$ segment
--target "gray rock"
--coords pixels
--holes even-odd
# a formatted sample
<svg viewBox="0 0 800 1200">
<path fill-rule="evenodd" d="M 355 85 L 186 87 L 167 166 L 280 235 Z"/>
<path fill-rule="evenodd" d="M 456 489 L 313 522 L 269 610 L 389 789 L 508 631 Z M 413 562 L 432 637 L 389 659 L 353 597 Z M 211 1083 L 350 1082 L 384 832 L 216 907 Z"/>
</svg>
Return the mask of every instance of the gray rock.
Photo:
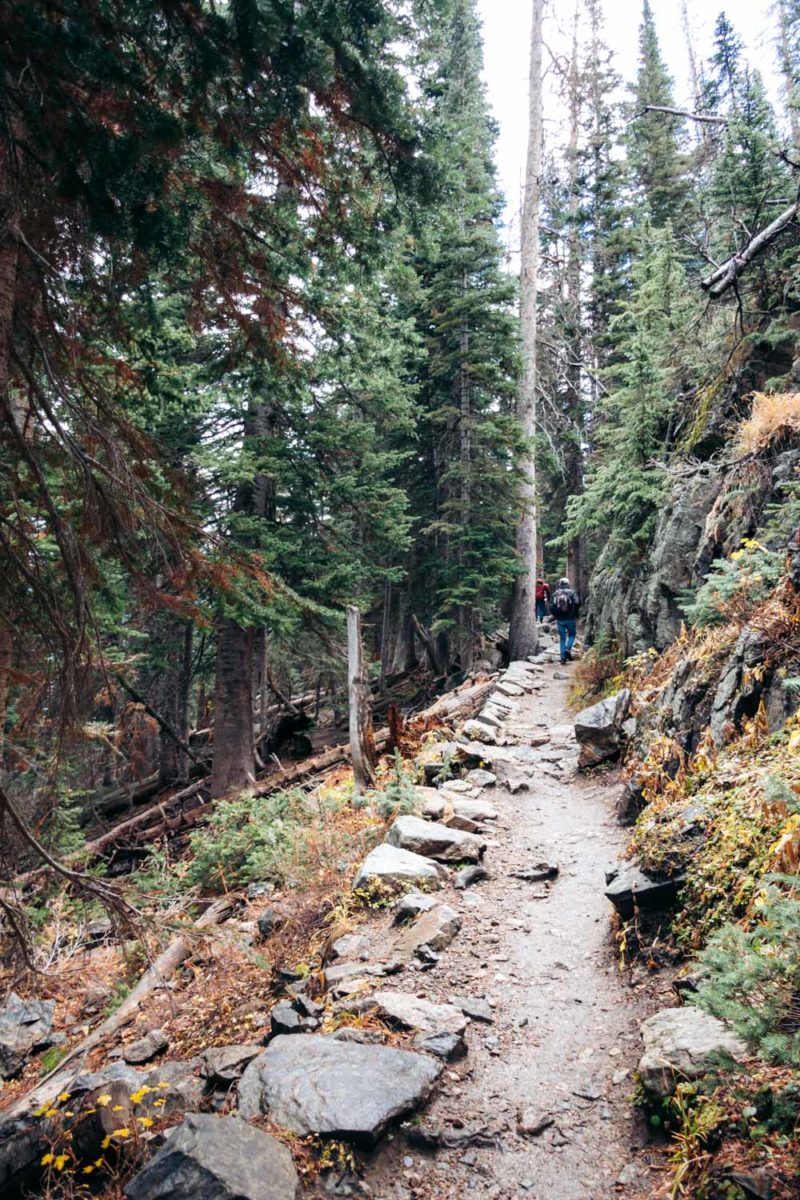
<svg viewBox="0 0 800 1200">
<path fill-rule="evenodd" d="M 147 1063 L 168 1048 L 169 1042 L 162 1029 L 152 1029 L 141 1038 L 123 1047 L 123 1058 L 126 1063 L 136 1065 Z"/>
<path fill-rule="evenodd" d="M 239 1078 L 250 1061 L 262 1051 L 263 1046 L 252 1043 L 209 1048 L 200 1054 L 201 1072 L 205 1077 L 224 1084 L 230 1084 Z"/>
<path fill-rule="evenodd" d="M 273 1007 L 270 1016 L 272 1035 L 304 1033 L 311 1033 L 319 1027 L 319 1021 L 299 1013 L 292 1003 L 285 1001 L 281 1001 Z M 354 964 L 355 972 L 363 972 L 364 967 L 360 964 Z M 328 983 L 332 982 L 328 973 L 325 973 Z"/>
<path fill-rule="evenodd" d="M 143 1103 L 150 1107 L 155 1099 L 163 1099 L 164 1103 L 153 1111 L 161 1118 L 167 1118 L 179 1113 L 195 1111 L 201 1106 L 205 1095 L 205 1080 L 196 1073 L 195 1068 L 200 1066 L 200 1058 L 187 1061 L 169 1061 L 159 1064 L 147 1075 L 145 1082 L 148 1087 L 156 1089 L 157 1095 L 153 1093 L 145 1097 Z M 165 1088 L 159 1086 L 165 1083 L 169 1086 Z"/>
<path fill-rule="evenodd" d="M 472 799 L 466 798 L 455 801 L 453 806 L 454 812 L 457 816 L 482 824 L 487 821 L 495 821 L 499 815 L 497 809 L 487 801 L 483 799 Z"/>
<path fill-rule="evenodd" d="M 495 786 L 497 782 L 497 776 L 488 770 L 477 768 L 468 772 L 466 776 L 466 782 L 474 787 L 483 788 L 490 788 Z"/>
<path fill-rule="evenodd" d="M 522 791 L 526 791 L 530 789 L 530 780 L 522 777 L 509 778 L 505 782 L 505 786 L 511 794 L 516 794 Z"/>
<path fill-rule="evenodd" d="M 418 786 L 415 789 L 415 795 L 422 815 L 428 820 L 437 821 L 443 817 L 446 807 L 445 796 L 440 789 Z"/>
<path fill-rule="evenodd" d="M 447 875 L 447 871 L 431 859 L 385 842 L 371 851 L 360 867 L 353 884 L 354 890 L 377 884 L 392 889 L 399 889 L 422 883 L 431 888 L 440 888 Z"/>
<path fill-rule="evenodd" d="M 472 798 L 476 798 L 479 793 L 479 789 L 464 779 L 455 779 L 445 781 L 439 790 L 443 793 L 453 797 L 466 796 Z"/>
<path fill-rule="evenodd" d="M 335 959 L 342 957 L 353 957 L 364 958 L 368 957 L 368 939 L 364 934 L 347 933 L 336 940 L 331 947 L 331 957 Z"/>
<path fill-rule="evenodd" d="M 394 923 L 404 923 L 436 907 L 440 902 L 437 898 L 431 895 L 414 890 L 412 890 L 400 898 L 395 905 Z"/>
<path fill-rule="evenodd" d="M 575 722 L 575 735 L 580 746 L 579 765 L 582 768 L 590 767 L 617 756 L 621 748 L 623 735 L 622 726 L 627 714 L 630 702 L 630 690 L 624 689 L 615 695 L 607 698 L 579 713 Z"/>
<path fill-rule="evenodd" d="M 625 920 L 633 916 L 635 909 L 655 910 L 665 907 L 674 901 L 679 887 L 683 881 L 683 876 L 675 876 L 666 880 L 654 880 L 633 863 L 623 863 L 617 868 L 607 873 L 605 894 Z"/>
<path fill-rule="evenodd" d="M 559 869 L 558 864 L 542 861 L 510 871 L 509 876 L 531 882 L 541 882 L 554 879 L 559 875 Z"/>
<path fill-rule="evenodd" d="M 360 1044 L 382 1044 L 384 1037 L 380 1031 L 371 1029 L 365 1029 L 349 1026 L 342 1026 L 330 1035 L 333 1039 Z"/>
<path fill-rule="evenodd" d="M 51 1036 L 55 1001 L 23 1000 L 13 991 L 0 1011 L 0 1079 L 8 1079 L 18 1073 L 31 1051 L 36 1047 L 48 1044 Z"/>
<path fill-rule="evenodd" d="M 460 915 L 447 905 L 438 905 L 421 914 L 411 925 L 406 926 L 393 942 L 390 951 L 392 957 L 402 962 L 409 962 L 424 946 L 435 952 L 443 950 L 450 944 L 460 930 L 462 922 Z"/>
<path fill-rule="evenodd" d="M 182 1125 L 173 1131 L 166 1142 L 128 1184 L 124 1192 L 128 1200 L 271 1200 L 295 1200 L 298 1190 L 298 1179 L 290 1152 L 271 1136 L 235 1117 L 194 1114 L 188 1114 Z"/>
<path fill-rule="evenodd" d="M 239 1087 L 239 1109 L 246 1120 L 265 1114 L 278 1125 L 302 1136 L 319 1134 L 350 1140 L 368 1147 L 373 1146 L 392 1123 L 403 1118 L 426 1101 L 443 1068 L 427 1056 L 385 1046 L 370 1046 L 314 1035 L 304 1038 L 278 1037 L 247 1067 Z"/>
<path fill-rule="evenodd" d="M 465 1015 L 474 1020 L 489 1024 L 493 1023 L 493 1013 L 486 999 L 475 997 L 459 997 L 453 996 L 450 1003 L 459 1008 Z"/>
<path fill-rule="evenodd" d="M 487 845 L 480 837 L 412 816 L 399 816 L 386 834 L 388 844 L 412 853 L 444 862 L 478 861 Z"/>
<path fill-rule="evenodd" d="M 477 883 L 490 878 L 489 873 L 483 865 L 471 865 L 463 868 L 456 873 L 453 878 L 453 885 L 456 890 L 465 890 L 469 887 Z"/>
<path fill-rule="evenodd" d="M 519 1112 L 517 1120 L 517 1128 L 521 1134 L 534 1137 L 539 1136 L 555 1123 L 555 1117 L 549 1112 L 534 1108 L 530 1108 Z"/>
<path fill-rule="evenodd" d="M 483 742 L 489 745 L 493 745 L 496 741 L 497 726 L 483 721 L 477 717 L 468 721 L 464 724 L 463 731 L 464 735 L 471 740 L 479 742 Z"/>
<path fill-rule="evenodd" d="M 355 1004 L 356 1012 L 372 1012 L 388 1024 L 429 1033 L 464 1033 L 468 1020 L 460 1008 L 449 1004 L 438 1004 L 407 993 L 386 990 L 376 992 Z"/>
<path fill-rule="evenodd" d="M 462 1034 L 451 1032 L 433 1032 L 431 1033 L 420 1033 L 414 1040 L 414 1048 L 428 1053 L 444 1060 L 452 1060 L 460 1058 L 466 1055 L 467 1049 L 466 1043 Z"/>
<path fill-rule="evenodd" d="M 645 1049 L 639 1063 L 639 1075 L 643 1087 L 653 1098 L 663 1098 L 672 1094 L 680 1079 L 695 1080 L 718 1066 L 744 1058 L 747 1052 L 746 1046 L 724 1023 L 697 1008 L 686 1007 L 663 1010 L 646 1019 L 641 1026 Z"/>
<path fill-rule="evenodd" d="M 274 932 L 281 928 L 285 923 L 285 917 L 279 912 L 275 908 L 269 907 L 262 912 L 258 917 L 256 923 L 260 937 L 266 939 Z"/>
</svg>

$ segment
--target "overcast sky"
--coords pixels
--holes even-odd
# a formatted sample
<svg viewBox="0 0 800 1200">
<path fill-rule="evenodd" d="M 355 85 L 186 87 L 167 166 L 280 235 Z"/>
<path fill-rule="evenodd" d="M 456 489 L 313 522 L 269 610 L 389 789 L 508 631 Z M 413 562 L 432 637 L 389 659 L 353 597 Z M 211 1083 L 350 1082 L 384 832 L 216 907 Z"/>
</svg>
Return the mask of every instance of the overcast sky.
<svg viewBox="0 0 800 1200">
<path fill-rule="evenodd" d="M 531 0 L 477 0 L 484 25 L 485 76 L 492 110 L 501 128 L 496 153 L 501 185 L 507 200 L 507 215 L 512 221 L 519 208 L 527 135 L 528 58 Z M 723 8 L 746 44 L 750 60 L 759 67 L 773 96 L 777 97 L 779 84 L 772 42 L 776 22 L 770 14 L 772 0 L 689 0 L 689 10 L 698 58 L 707 58 L 711 51 L 713 28 L 718 13 Z M 606 19 L 606 40 L 616 53 L 616 69 L 627 81 L 633 78 L 636 68 L 638 27 L 641 15 L 641 0 L 604 0 Z M 652 0 L 661 46 L 676 84 L 676 95 L 682 106 L 689 103 L 685 45 L 681 27 L 679 0 Z M 552 54 L 566 48 L 574 0 L 545 0 L 545 43 Z M 545 115 L 551 134 L 555 134 L 560 114 L 551 99 Z M 545 51 L 545 66 L 550 59 Z"/>
</svg>

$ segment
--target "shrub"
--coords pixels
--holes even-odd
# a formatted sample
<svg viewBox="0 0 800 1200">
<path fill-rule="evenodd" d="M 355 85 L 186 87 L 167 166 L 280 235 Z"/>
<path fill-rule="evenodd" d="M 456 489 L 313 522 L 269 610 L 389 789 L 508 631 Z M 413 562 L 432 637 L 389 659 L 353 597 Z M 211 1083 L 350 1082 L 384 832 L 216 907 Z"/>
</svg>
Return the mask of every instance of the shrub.
<svg viewBox="0 0 800 1200">
<path fill-rule="evenodd" d="M 766 889 L 760 908 L 758 923 L 748 931 L 737 925 L 728 925 L 714 934 L 699 959 L 705 979 L 696 999 L 697 1004 L 711 1014 L 728 1022 L 760 1056 L 772 1063 L 800 1067 L 800 902 L 795 891 L 800 887 L 800 876 L 787 876 Z"/>
<path fill-rule="evenodd" d="M 219 801 L 207 826 L 193 832 L 190 839 L 193 858 L 186 873 L 186 884 L 216 890 L 224 890 L 259 880 L 282 880 L 286 861 L 290 858 L 298 828 L 309 815 L 306 795 L 298 790 L 289 790 L 265 798 L 245 795 L 232 800 Z"/>
</svg>

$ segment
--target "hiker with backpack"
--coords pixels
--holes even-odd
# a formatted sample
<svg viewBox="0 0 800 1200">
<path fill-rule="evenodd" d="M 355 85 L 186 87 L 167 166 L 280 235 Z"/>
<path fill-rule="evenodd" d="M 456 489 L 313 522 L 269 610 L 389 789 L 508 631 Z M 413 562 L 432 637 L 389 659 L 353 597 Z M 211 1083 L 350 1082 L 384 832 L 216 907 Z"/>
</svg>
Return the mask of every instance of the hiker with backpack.
<svg viewBox="0 0 800 1200">
<path fill-rule="evenodd" d="M 536 612 L 536 619 L 541 622 L 547 614 L 551 599 L 551 590 L 549 585 L 545 580 L 537 579 L 535 592 Z"/>
<path fill-rule="evenodd" d="M 557 623 L 560 642 L 560 659 L 562 666 L 572 659 L 572 649 L 576 638 L 577 628 L 576 624 L 580 606 L 580 601 L 567 578 L 562 578 L 552 596 L 550 610 Z"/>
</svg>

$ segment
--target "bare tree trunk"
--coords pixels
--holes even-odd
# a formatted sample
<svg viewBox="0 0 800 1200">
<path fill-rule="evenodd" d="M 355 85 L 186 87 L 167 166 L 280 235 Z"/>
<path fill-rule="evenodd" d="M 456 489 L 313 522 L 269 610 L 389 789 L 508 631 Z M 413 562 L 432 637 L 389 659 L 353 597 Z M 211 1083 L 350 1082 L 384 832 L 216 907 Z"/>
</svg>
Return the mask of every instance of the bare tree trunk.
<svg viewBox="0 0 800 1200">
<path fill-rule="evenodd" d="M 582 107 L 580 89 L 578 29 L 579 9 L 575 8 L 572 51 L 568 80 L 569 120 L 569 140 L 567 156 L 568 176 L 568 217 L 566 282 L 569 327 L 567 377 L 568 386 L 567 413 L 570 429 L 566 450 L 566 476 L 569 495 L 581 495 L 584 482 L 584 407 L 582 365 L 584 356 L 581 293 L 580 200 L 578 175 L 579 161 L 579 133 Z M 584 556 L 584 535 L 578 534 L 570 540 L 567 549 L 567 573 L 574 588 L 581 594 Z"/>
<path fill-rule="evenodd" d="M 0 617 L 0 771 L 2 770 L 4 747 L 5 726 L 8 704 L 8 697 L 13 657 L 13 641 L 12 630 L 5 620 Z"/>
<path fill-rule="evenodd" d="M 401 675 L 415 668 L 418 662 L 414 642 L 414 632 L 413 615 L 409 609 L 407 597 L 403 596 L 400 600 L 399 609 L 399 622 L 391 669 L 393 674 Z"/>
<path fill-rule="evenodd" d="M 782 75 L 783 73 L 787 109 L 793 146 L 800 147 L 800 97 L 795 72 L 791 44 L 792 33 L 786 0 L 779 0 L 778 7 L 779 36 L 778 41 L 778 50 Z"/>
<path fill-rule="evenodd" d="M 525 191 L 521 235 L 521 297 L 520 316 L 523 363 L 517 405 L 518 414 L 528 445 L 521 467 L 523 478 L 521 489 L 522 512 L 517 530 L 516 547 L 522 570 L 515 583 L 510 626 L 509 644 L 512 661 L 536 653 L 538 642 L 535 609 L 535 594 L 537 567 L 537 525 L 535 451 L 534 444 L 537 416 L 537 367 L 536 358 L 540 207 L 543 125 L 542 98 L 542 36 L 543 0 L 533 0 L 530 59 L 529 96 L 529 125 Z"/>
<path fill-rule="evenodd" d="M 701 72 L 698 66 L 690 25 L 687 0 L 681 0 L 681 23 L 686 48 L 690 79 L 692 90 L 693 111 L 700 115 L 703 97 L 703 84 Z M 706 150 L 710 145 L 710 137 L 709 122 L 700 120 L 693 123 L 693 129 L 698 140 Z"/>
<path fill-rule="evenodd" d="M 240 627 L 234 620 L 226 619 L 219 625 L 214 700 L 214 749 L 211 791 L 212 797 L 219 797 L 229 792 L 241 790 L 255 779 L 255 752 L 253 732 L 252 686 L 253 629 Z"/>
<path fill-rule="evenodd" d="M 472 496 L 472 434 L 471 427 L 472 417 L 471 406 L 472 400 L 469 364 L 470 342 L 469 328 L 466 319 L 462 319 L 460 335 L 459 404 L 459 467 L 460 497 L 459 516 L 462 532 L 459 544 L 459 564 L 464 569 L 464 549 L 466 529 L 470 520 Z M 475 618 L 472 606 L 463 604 L 459 609 L 458 653 L 462 670 L 469 670 L 472 665 L 475 640 Z M 465 308 L 469 282 L 466 266 L 462 272 L 461 291 L 462 302 Z"/>
<path fill-rule="evenodd" d="M 382 696 L 386 691 L 386 683 L 391 657 L 391 624 L 392 602 L 392 588 L 391 583 L 388 579 L 384 585 L 384 592 L 380 647 L 380 669 L 379 690 Z"/>
<path fill-rule="evenodd" d="M 190 710 L 193 652 L 193 625 L 188 621 L 184 628 L 177 722 L 177 730 L 182 741 L 188 745 L 191 725 Z M 189 758 L 182 748 L 179 754 L 179 776 L 183 779 L 188 778 L 189 766 Z"/>
<path fill-rule="evenodd" d="M 372 786 L 374 779 L 374 766 L 377 758 L 374 738 L 371 695 L 365 669 L 361 631 L 361 614 L 355 606 L 347 606 L 349 725 L 350 745 L 356 795 L 361 795 Z"/>
</svg>

